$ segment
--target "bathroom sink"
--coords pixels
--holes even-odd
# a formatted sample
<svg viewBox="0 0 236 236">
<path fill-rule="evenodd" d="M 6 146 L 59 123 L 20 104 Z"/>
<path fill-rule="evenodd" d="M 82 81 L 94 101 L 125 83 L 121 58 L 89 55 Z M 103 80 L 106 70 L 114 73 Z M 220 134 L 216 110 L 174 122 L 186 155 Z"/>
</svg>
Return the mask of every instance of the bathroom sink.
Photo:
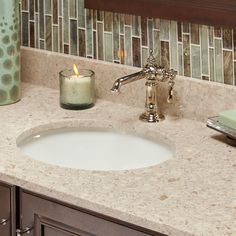
<svg viewBox="0 0 236 236">
<path fill-rule="evenodd" d="M 49 164 L 77 169 L 106 171 L 113 170 L 122 170 L 137 169 L 151 166 L 159 164 L 171 158 L 173 154 L 172 149 L 164 144 L 138 136 L 100 129 L 80 128 L 61 128 L 35 134 L 26 138 L 18 143 L 19 148 L 28 156 L 32 158 Z"/>
</svg>

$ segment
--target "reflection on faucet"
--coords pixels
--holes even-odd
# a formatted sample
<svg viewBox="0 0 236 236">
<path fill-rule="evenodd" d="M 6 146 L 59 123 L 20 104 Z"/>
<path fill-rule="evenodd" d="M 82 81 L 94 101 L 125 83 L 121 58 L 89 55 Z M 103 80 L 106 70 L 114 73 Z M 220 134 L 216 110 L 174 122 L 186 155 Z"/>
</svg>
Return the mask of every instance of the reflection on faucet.
<svg viewBox="0 0 236 236">
<path fill-rule="evenodd" d="M 169 104 L 173 98 L 173 92 L 174 80 L 176 76 L 177 72 L 176 71 L 163 68 L 164 67 L 157 66 L 156 59 L 154 58 L 152 50 L 150 50 L 150 55 L 148 59 L 147 65 L 144 67 L 142 71 L 132 74 L 123 77 L 116 80 L 112 87 L 111 92 L 120 92 L 121 87 L 126 84 L 142 79 L 146 78 L 146 102 L 145 107 L 146 109 L 144 113 L 140 116 L 140 120 L 148 122 L 158 122 L 164 119 L 164 115 L 160 111 L 157 101 L 157 87 L 160 82 L 164 82 L 168 81 L 169 89 L 167 101 Z"/>
<path fill-rule="evenodd" d="M 111 90 L 113 92 L 120 92 L 120 90 L 121 86 L 127 84 L 144 78 L 144 74 L 143 71 L 139 71 L 141 72 L 134 73 L 123 77 L 116 80 Z"/>
</svg>

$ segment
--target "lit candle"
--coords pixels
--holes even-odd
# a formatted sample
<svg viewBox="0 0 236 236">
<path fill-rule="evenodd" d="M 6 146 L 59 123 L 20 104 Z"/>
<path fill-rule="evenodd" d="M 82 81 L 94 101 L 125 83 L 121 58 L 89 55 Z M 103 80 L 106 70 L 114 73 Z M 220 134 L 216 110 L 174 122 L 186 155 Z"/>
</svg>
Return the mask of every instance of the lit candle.
<svg viewBox="0 0 236 236">
<path fill-rule="evenodd" d="M 94 72 L 89 70 L 82 70 L 79 72 L 77 67 L 75 64 L 73 68 L 74 74 L 75 75 L 70 75 L 70 71 L 64 71 L 60 73 L 60 93 L 61 107 L 68 109 L 85 109 L 94 106 L 95 94 Z"/>
</svg>

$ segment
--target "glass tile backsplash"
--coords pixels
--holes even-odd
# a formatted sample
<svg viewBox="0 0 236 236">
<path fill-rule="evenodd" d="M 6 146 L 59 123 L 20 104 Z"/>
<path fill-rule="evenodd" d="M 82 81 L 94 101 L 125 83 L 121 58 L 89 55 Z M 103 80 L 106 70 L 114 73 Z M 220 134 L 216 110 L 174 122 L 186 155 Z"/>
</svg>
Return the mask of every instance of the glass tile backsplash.
<svg viewBox="0 0 236 236">
<path fill-rule="evenodd" d="M 153 50 L 159 64 L 166 67 L 170 67 L 178 71 L 178 74 L 199 79 L 213 81 L 232 85 L 236 85 L 236 30 L 229 28 L 223 28 L 151 18 L 114 13 L 84 9 L 84 0 L 22 0 L 22 45 L 46 50 L 101 60 L 138 67 L 142 67 L 146 62 L 150 48 Z"/>
</svg>

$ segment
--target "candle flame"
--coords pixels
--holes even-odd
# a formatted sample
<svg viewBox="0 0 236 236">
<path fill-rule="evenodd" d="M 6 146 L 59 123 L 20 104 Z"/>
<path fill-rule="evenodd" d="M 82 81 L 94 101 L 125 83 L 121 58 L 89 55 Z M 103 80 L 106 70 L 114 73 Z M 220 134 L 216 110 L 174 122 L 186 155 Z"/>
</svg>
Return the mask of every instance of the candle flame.
<svg viewBox="0 0 236 236">
<path fill-rule="evenodd" d="M 73 70 L 76 76 L 79 76 L 79 71 L 77 66 L 76 65 L 75 63 L 73 66 Z"/>
</svg>

